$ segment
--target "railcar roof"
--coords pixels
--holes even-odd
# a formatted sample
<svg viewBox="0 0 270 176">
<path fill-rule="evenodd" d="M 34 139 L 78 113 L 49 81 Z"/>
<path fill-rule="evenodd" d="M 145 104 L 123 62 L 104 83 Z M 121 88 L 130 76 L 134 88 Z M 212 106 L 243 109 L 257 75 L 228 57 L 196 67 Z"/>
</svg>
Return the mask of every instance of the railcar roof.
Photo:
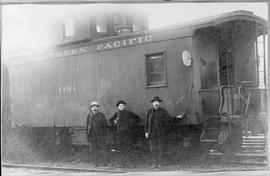
<svg viewBox="0 0 270 176">
<path fill-rule="evenodd" d="M 190 28 L 192 32 L 193 32 L 198 29 L 206 27 L 214 27 L 227 22 L 237 20 L 243 20 L 254 21 L 261 24 L 266 28 L 267 22 L 266 20 L 260 17 L 255 15 L 251 12 L 250 11 L 238 10 L 239 11 L 235 11 L 221 14 L 217 15 L 190 21 L 173 25 L 162 27 L 156 29 L 152 29 L 148 30 L 135 32 L 133 33 L 125 34 L 118 36 L 108 37 L 100 39 L 98 39 L 95 41 L 104 42 L 111 40 L 125 38 L 152 33 L 160 32 L 177 30 L 183 28 Z"/>
<path fill-rule="evenodd" d="M 160 29 L 157 30 L 167 30 L 179 28 L 188 27 L 192 27 L 196 29 L 198 29 L 206 26 L 207 27 L 212 27 L 217 26 L 223 23 L 236 20 L 246 20 L 253 21 L 266 25 L 267 21 L 264 18 L 254 15 L 253 12 L 242 10 L 237 10 L 239 11 L 235 11 L 221 14 L 195 20 L 190 21 L 183 23 L 178 24 L 160 28 Z"/>
<path fill-rule="evenodd" d="M 238 10 L 239 11 L 235 11 L 209 17 L 178 24 L 159 28 L 136 32 L 117 36 L 103 38 L 90 41 L 87 41 L 83 43 L 76 44 L 72 43 L 68 45 L 64 46 L 59 46 L 48 49 L 48 48 L 43 50 L 42 52 L 36 53 L 22 53 L 15 55 L 7 56 L 3 58 L 7 60 L 10 59 L 14 59 L 28 56 L 33 55 L 49 52 L 51 52 L 55 50 L 70 48 L 70 46 L 75 47 L 79 47 L 79 46 L 95 44 L 107 42 L 115 40 L 119 40 L 127 38 L 133 37 L 150 34 L 165 32 L 169 32 L 177 30 L 186 29 L 188 28 L 189 33 L 186 34 L 186 36 L 191 35 L 193 34 L 195 30 L 202 28 L 209 27 L 214 27 L 230 21 L 241 20 L 253 21 L 261 25 L 262 25 L 266 32 L 267 25 L 267 21 L 264 19 L 260 17 L 255 15 L 251 12 L 250 11 Z"/>
<path fill-rule="evenodd" d="M 189 28 L 193 32 L 198 29 L 206 27 L 214 27 L 227 22 L 237 20 L 243 20 L 254 21 L 261 24 L 266 28 L 267 22 L 266 20 L 260 17 L 255 15 L 251 12 L 250 11 L 238 10 L 239 11 L 235 11 L 221 14 L 217 15 L 190 21 L 173 25 L 162 27 L 155 29 L 150 29 L 148 30 L 125 34 L 118 36 L 108 37 L 95 40 L 95 41 L 102 42 L 106 42 L 106 41 L 118 39 L 127 38 L 139 35 L 143 35 L 152 33 L 169 31 L 178 30 L 184 28 Z"/>
</svg>

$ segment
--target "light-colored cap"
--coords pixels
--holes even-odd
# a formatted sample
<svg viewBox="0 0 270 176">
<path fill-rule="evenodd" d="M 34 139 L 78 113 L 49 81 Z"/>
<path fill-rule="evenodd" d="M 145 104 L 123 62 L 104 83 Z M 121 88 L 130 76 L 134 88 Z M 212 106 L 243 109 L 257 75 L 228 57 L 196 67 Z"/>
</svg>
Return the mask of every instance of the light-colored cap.
<svg viewBox="0 0 270 176">
<path fill-rule="evenodd" d="M 96 101 L 92 101 L 90 105 L 90 109 L 92 106 L 96 106 L 99 107 L 99 105 Z"/>
</svg>

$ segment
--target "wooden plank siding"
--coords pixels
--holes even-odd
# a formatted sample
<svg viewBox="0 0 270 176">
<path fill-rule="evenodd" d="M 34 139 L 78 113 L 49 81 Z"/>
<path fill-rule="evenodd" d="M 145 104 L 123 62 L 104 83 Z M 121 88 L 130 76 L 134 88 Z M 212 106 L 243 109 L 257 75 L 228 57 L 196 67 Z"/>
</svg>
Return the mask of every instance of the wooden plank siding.
<svg viewBox="0 0 270 176">
<path fill-rule="evenodd" d="M 64 126 L 84 126 L 90 102 L 96 100 L 101 105 L 100 110 L 105 113 L 107 120 L 116 110 L 115 105 L 118 100 L 122 99 L 126 101 L 129 109 L 138 114 L 142 119 L 146 118 L 147 109 L 151 107 L 150 100 L 157 95 L 163 99 L 162 107 L 166 108 L 172 117 L 184 112 L 188 101 L 190 91 L 190 86 L 194 83 L 194 88 L 188 112 L 188 116 L 184 119 L 184 124 L 200 124 L 203 120 L 201 115 L 207 112 L 206 107 L 214 107 L 211 109 L 217 109 L 217 96 L 210 97 L 206 94 L 201 93 L 201 89 L 217 88 L 215 76 L 218 67 L 213 67 L 216 63 L 218 55 L 217 52 L 216 40 L 210 36 L 200 35 L 193 32 L 198 29 L 221 26 L 221 24 L 237 18 L 245 20 L 257 20 L 257 23 L 267 24 L 265 22 L 250 13 L 239 11 L 196 23 L 192 23 L 188 25 L 175 28 L 165 28 L 165 30 L 146 31 L 132 34 L 98 40 L 80 44 L 72 44 L 64 48 L 56 48 L 52 51 L 45 51 L 36 55 L 33 54 L 28 57 L 19 56 L 10 61 L 9 72 L 11 84 L 11 92 L 13 108 L 13 119 L 22 124 L 29 126 L 41 127 Z M 146 59 L 146 55 L 163 52 L 165 55 L 165 64 L 166 70 L 167 86 L 156 88 L 147 88 Z M 109 42 L 120 41 L 127 39 L 137 38 L 137 43 L 133 45 L 98 50 L 97 44 L 105 44 Z M 186 67 L 182 61 L 182 53 L 185 49 L 191 52 L 193 63 L 191 67 Z M 143 42 L 139 43 L 139 37 L 152 36 L 151 41 Z M 236 53 L 235 57 L 246 57 L 254 50 L 250 50 L 244 54 Z M 213 76 L 212 82 L 206 84 L 204 80 L 208 80 L 209 75 Z M 201 58 L 207 62 L 207 66 L 203 66 Z M 234 46 L 239 47 L 240 43 Z M 252 57 L 247 60 L 253 60 Z"/>
<path fill-rule="evenodd" d="M 15 105 L 15 112 L 14 116 L 16 120 L 29 126 L 84 126 L 85 120 L 90 102 L 94 100 L 98 101 L 101 105 L 100 110 L 109 118 L 116 111 L 115 104 L 119 99 L 125 100 L 128 104 L 128 108 L 136 113 L 143 119 L 146 117 L 147 109 L 151 107 L 150 100 L 157 95 L 163 99 L 163 105 L 173 117 L 183 112 L 187 103 L 189 94 L 189 89 L 192 82 L 192 69 L 183 65 L 182 60 L 182 53 L 185 49 L 189 50 L 189 37 L 183 38 L 170 40 L 129 47 L 89 54 L 67 57 L 49 61 L 37 62 L 11 67 L 10 71 L 14 77 L 11 80 L 21 88 L 19 90 L 17 86 L 12 89 L 15 93 L 14 97 L 22 97 L 22 99 L 16 98 Z M 167 77 L 167 86 L 158 88 L 146 88 L 146 64 L 145 55 L 165 51 L 165 61 Z M 25 75 L 20 81 L 17 80 L 17 76 L 21 74 Z M 22 94 L 25 90 L 28 93 Z"/>
<path fill-rule="evenodd" d="M 196 60 L 193 66 L 197 68 L 194 70 L 195 78 L 196 96 L 195 104 L 196 108 L 196 112 L 201 115 L 209 116 L 218 114 L 219 100 L 218 81 L 217 74 L 218 76 L 217 69 L 218 53 L 217 39 L 214 32 L 212 28 L 207 29 L 199 30 L 195 31 L 195 36 L 191 39 L 193 39 L 193 49 L 194 53 L 193 55 Z M 203 117 L 201 116 L 197 120 L 201 122 L 203 121 Z"/>
</svg>

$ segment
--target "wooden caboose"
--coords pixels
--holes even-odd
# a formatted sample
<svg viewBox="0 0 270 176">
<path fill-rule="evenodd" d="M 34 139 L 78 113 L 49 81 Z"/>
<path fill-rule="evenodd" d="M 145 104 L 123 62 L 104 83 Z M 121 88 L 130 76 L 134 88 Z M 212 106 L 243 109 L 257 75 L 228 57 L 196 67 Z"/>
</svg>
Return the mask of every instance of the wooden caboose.
<svg viewBox="0 0 270 176">
<path fill-rule="evenodd" d="M 239 84 L 248 82 L 254 90 L 251 97 L 250 107 L 257 113 L 263 111 L 264 106 L 264 90 L 259 90 L 259 79 L 265 79 L 265 75 L 259 73 L 259 60 L 265 65 L 265 54 L 259 58 L 257 38 L 266 34 L 266 21 L 250 12 L 244 11 L 236 11 L 182 24 L 157 29 L 147 30 L 145 19 L 140 26 L 140 30 L 133 30 L 132 19 L 120 20 L 119 25 L 112 24 L 107 21 L 103 22 L 103 27 L 90 29 L 96 30 L 88 35 L 79 34 L 79 39 L 72 38 L 76 30 L 63 31 L 67 40 L 43 52 L 6 58 L 9 68 L 9 72 L 12 103 L 12 120 L 18 124 L 33 128 L 60 129 L 70 129 L 74 145 L 86 143 L 84 128 L 89 105 L 91 101 L 98 101 L 101 110 L 108 118 L 116 111 L 115 104 L 120 99 L 125 100 L 129 109 L 138 114 L 142 119 L 141 124 L 143 126 L 147 111 L 151 106 L 150 100 L 156 95 L 163 99 L 162 105 L 172 117 L 185 112 L 185 116 L 178 125 L 183 127 L 188 126 L 198 127 L 198 133 L 208 133 L 203 127 L 204 121 L 210 117 L 226 116 L 230 119 L 231 115 L 242 114 L 243 103 L 234 90 L 225 86 L 236 88 Z M 220 129 L 212 138 L 206 135 L 201 136 L 201 140 L 210 141 L 220 133 Z M 81 33 L 91 28 L 80 28 Z M 100 24 L 94 19 L 93 26 Z M 117 26 L 116 30 L 112 29 L 110 25 Z M 71 25 L 71 21 L 66 24 Z M 224 91 L 220 89 L 224 86 Z"/>
</svg>

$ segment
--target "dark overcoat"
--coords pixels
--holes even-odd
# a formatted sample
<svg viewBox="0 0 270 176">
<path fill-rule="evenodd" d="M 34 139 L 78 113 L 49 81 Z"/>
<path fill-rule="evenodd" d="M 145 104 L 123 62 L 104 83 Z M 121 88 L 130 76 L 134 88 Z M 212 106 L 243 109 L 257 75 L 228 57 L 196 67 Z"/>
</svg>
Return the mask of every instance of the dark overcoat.
<svg viewBox="0 0 270 176">
<path fill-rule="evenodd" d="M 125 110 L 119 111 L 118 111 L 109 119 L 109 123 L 112 125 L 114 125 L 114 120 L 118 119 L 117 120 L 118 122 L 117 125 L 117 131 L 124 131 L 128 130 L 128 131 L 132 130 L 139 124 L 140 120 L 139 116 L 132 112 L 124 109 Z"/>
<path fill-rule="evenodd" d="M 161 137 L 165 135 L 166 133 L 166 132 L 170 126 L 170 124 L 172 119 L 165 109 L 161 108 L 159 108 L 156 110 L 153 108 L 152 108 L 148 110 L 147 118 L 145 122 L 145 133 L 149 133 L 149 138 L 157 137 Z M 155 131 L 154 132 L 152 128 L 153 122 L 154 119 L 156 123 L 157 121 L 157 125 L 154 130 L 157 130 Z M 152 136 L 156 134 L 158 134 L 158 136 Z"/>
<path fill-rule="evenodd" d="M 91 137 L 92 139 L 93 135 L 97 135 L 97 137 L 104 138 L 106 137 L 107 131 L 107 121 L 104 114 L 100 112 L 98 112 L 94 115 L 92 112 L 88 114 L 86 124 L 86 130 L 87 138 L 88 142 L 91 142 Z"/>
</svg>

